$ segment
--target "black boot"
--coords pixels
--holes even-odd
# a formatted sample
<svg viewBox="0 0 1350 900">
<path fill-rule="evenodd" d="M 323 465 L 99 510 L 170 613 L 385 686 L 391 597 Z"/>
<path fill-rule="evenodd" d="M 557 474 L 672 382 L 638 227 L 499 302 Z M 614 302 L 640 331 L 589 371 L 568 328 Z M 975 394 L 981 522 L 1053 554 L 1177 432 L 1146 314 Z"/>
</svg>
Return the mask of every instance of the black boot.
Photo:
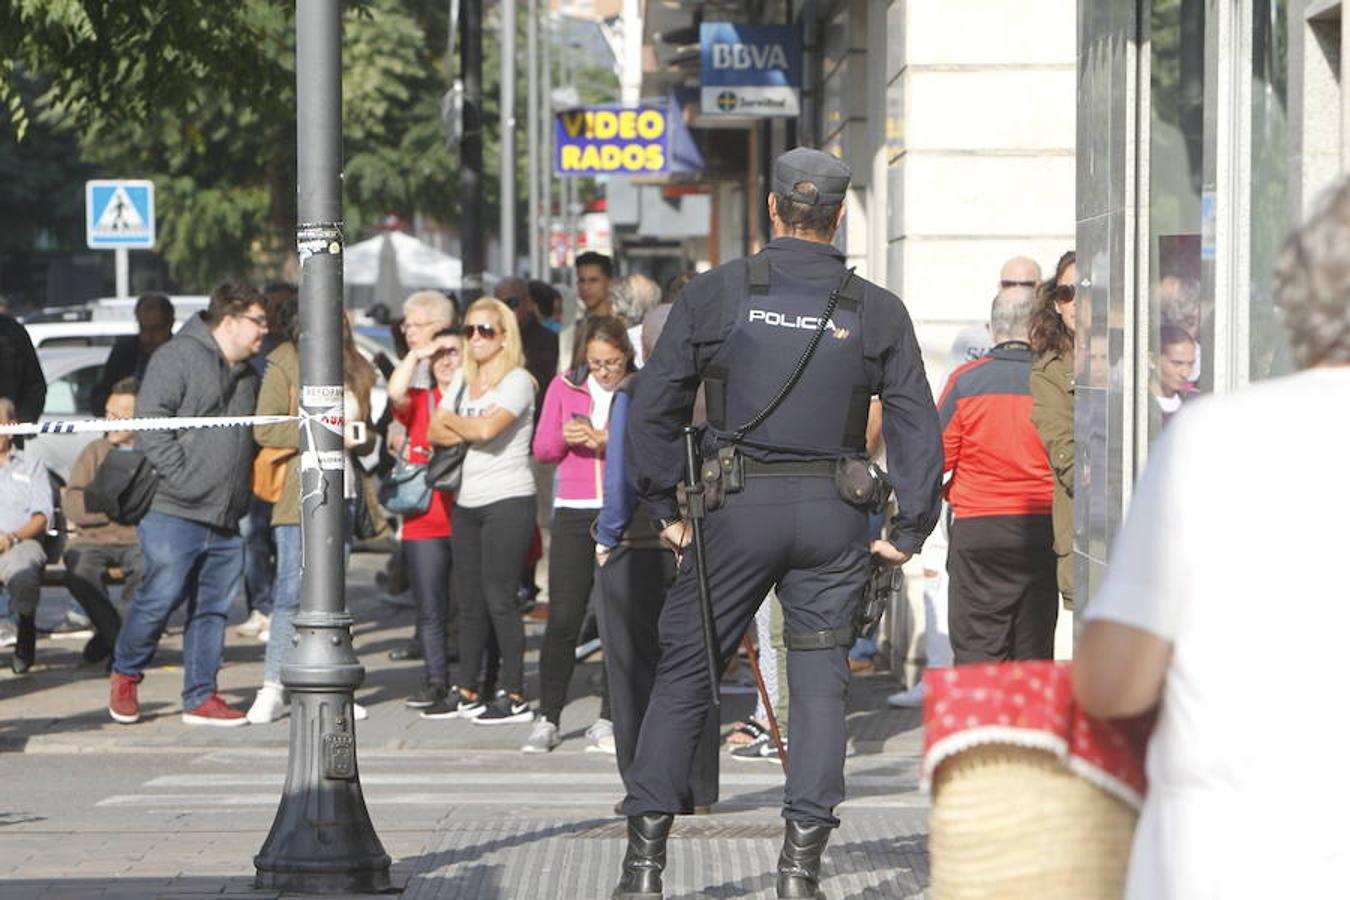
<svg viewBox="0 0 1350 900">
<path fill-rule="evenodd" d="M 31 668 L 35 660 L 35 652 L 37 633 L 34 615 L 18 615 L 17 637 L 11 664 L 12 671 L 16 674 L 24 674 Z"/>
<path fill-rule="evenodd" d="M 810 898 L 818 900 L 824 896 L 818 889 L 819 873 L 821 858 L 832 829 L 827 826 L 813 826 L 788 819 L 786 823 L 784 843 L 778 862 L 777 898 Z"/>
<path fill-rule="evenodd" d="M 659 900 L 663 896 L 661 876 L 666 863 L 666 841 L 675 816 L 668 814 L 649 814 L 628 817 L 628 847 L 625 855 L 621 877 L 612 895 L 612 900 Z"/>
</svg>

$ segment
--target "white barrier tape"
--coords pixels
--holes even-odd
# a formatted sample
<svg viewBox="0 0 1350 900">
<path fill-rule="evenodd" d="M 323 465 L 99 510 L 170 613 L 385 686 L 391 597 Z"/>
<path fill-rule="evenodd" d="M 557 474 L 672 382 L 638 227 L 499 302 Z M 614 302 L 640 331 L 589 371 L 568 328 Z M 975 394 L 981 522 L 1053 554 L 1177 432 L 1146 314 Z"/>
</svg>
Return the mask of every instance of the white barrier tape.
<svg viewBox="0 0 1350 900">
<path fill-rule="evenodd" d="M 61 420 L 38 423 L 0 423 L 0 434 L 29 436 L 47 434 L 103 433 L 117 431 L 149 431 L 231 427 L 248 427 L 298 421 L 306 417 L 285 415 L 254 415 L 229 417 L 155 417 L 116 419 Z"/>
</svg>

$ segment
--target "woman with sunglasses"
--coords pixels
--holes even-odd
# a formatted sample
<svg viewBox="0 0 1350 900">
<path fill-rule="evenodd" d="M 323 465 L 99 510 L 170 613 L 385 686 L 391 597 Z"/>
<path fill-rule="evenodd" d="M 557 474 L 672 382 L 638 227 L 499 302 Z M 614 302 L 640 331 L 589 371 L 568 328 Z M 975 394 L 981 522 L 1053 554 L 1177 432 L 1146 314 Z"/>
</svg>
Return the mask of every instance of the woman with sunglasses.
<svg viewBox="0 0 1350 900">
<path fill-rule="evenodd" d="M 584 364 L 555 377 L 548 387 L 533 443 L 534 456 L 542 463 L 557 464 L 548 568 L 550 592 L 547 625 L 540 658 L 540 712 L 522 751 L 528 753 L 546 753 L 558 746 L 560 718 L 576 663 L 575 649 L 593 584 L 596 546 L 591 530 L 604 504 L 605 465 L 609 415 L 615 390 L 633 369 L 634 352 L 624 322 L 610 315 L 588 318 L 583 332 Z M 599 719 L 586 731 L 592 749 L 613 753 L 615 744 L 605 690 Z"/>
<path fill-rule="evenodd" d="M 428 433 L 436 445 L 461 440 L 469 444 L 462 467 L 462 481 L 454 509 L 454 586 L 460 622 L 460 681 L 445 701 L 423 711 L 424 718 L 464 717 L 484 725 L 529 721 L 534 716 L 524 697 L 524 629 L 516 605 L 517 588 L 531 540 L 535 516 L 535 481 L 528 462 L 536 385 L 526 369 L 517 317 L 504 303 L 494 298 L 482 298 L 469 307 L 462 330 L 468 347 L 459 377 L 440 403 Z M 479 679 L 481 660 L 494 634 L 501 650 L 500 690 L 490 699 Z"/>
<path fill-rule="evenodd" d="M 1074 427 L 1074 357 L 1076 256 L 1073 250 L 1060 257 L 1053 278 L 1040 286 L 1038 302 L 1029 331 L 1029 342 L 1037 355 L 1030 375 L 1030 389 L 1033 397 L 1032 420 L 1045 446 L 1055 480 L 1052 514 L 1058 588 L 1066 608 L 1073 609 L 1073 503 L 1075 448 Z"/>
<path fill-rule="evenodd" d="M 409 709 L 428 709 L 447 700 L 449 680 L 446 635 L 453 556 L 451 543 L 453 495 L 447 491 L 433 491 L 427 511 L 404 515 L 400 546 L 417 611 L 417 638 L 424 667 L 424 685 L 405 701 Z M 462 361 L 463 347 L 461 335 L 436 318 L 437 331 L 424 338 L 408 330 L 410 349 L 388 378 L 388 397 L 395 419 L 407 430 L 400 453 L 411 463 L 427 463 L 433 451 L 427 428 L 440 401 L 453 393 Z M 429 387 L 413 387 L 414 376 L 425 364 L 432 380 Z M 453 437 L 437 444 L 460 443 Z"/>
</svg>

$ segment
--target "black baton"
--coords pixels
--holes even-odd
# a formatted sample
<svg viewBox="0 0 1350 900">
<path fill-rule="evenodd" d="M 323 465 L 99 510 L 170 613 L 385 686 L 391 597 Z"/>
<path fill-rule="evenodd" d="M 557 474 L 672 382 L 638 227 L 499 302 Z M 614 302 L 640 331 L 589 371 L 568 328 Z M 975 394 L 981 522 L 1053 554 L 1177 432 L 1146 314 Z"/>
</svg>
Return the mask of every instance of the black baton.
<svg viewBox="0 0 1350 900">
<path fill-rule="evenodd" d="M 705 658 L 711 690 L 711 701 L 713 708 L 720 709 L 719 668 L 715 622 L 707 573 L 705 546 L 703 533 L 704 503 L 704 487 L 701 476 L 698 443 L 699 430 L 691 425 L 683 428 L 686 461 L 685 488 L 689 519 L 692 532 L 692 543 L 703 630 Z"/>
</svg>

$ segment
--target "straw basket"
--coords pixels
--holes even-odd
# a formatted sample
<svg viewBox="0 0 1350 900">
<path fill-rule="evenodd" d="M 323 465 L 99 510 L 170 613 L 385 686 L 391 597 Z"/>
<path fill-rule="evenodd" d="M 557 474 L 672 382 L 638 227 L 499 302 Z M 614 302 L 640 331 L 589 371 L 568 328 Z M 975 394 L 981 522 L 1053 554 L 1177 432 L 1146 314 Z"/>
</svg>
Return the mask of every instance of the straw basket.
<svg viewBox="0 0 1350 900">
<path fill-rule="evenodd" d="M 938 900 L 971 900 L 981 898 L 1054 900 L 1118 900 L 1123 895 L 1127 865 L 1137 814 L 1130 806 L 1075 774 L 1051 753 L 1003 744 L 989 744 L 963 751 L 942 762 L 934 778 L 930 834 L 932 896 Z"/>
</svg>

